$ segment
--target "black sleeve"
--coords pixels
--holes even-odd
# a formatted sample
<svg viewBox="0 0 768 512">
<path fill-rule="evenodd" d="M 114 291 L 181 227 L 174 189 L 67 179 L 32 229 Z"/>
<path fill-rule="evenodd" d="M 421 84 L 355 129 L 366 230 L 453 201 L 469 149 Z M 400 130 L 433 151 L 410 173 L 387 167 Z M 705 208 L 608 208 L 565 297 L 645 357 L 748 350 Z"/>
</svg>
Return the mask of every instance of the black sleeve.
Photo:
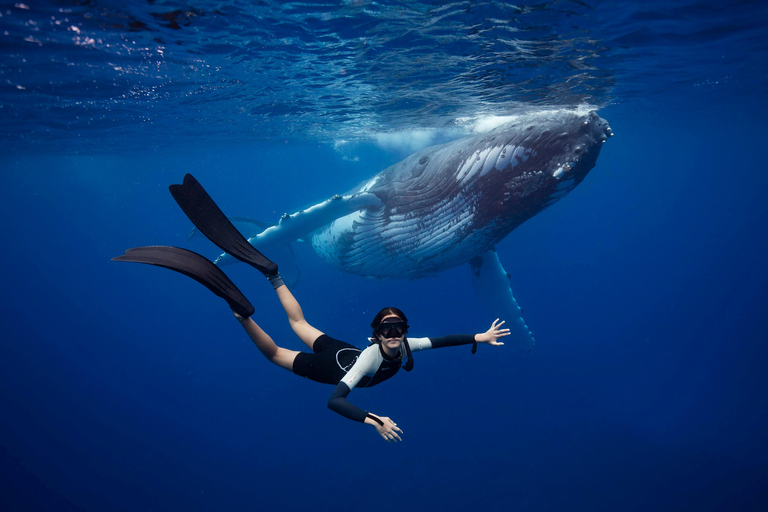
<svg viewBox="0 0 768 512">
<path fill-rule="evenodd" d="M 474 335 L 458 334 L 460 335 L 451 335 L 439 337 L 429 337 L 433 348 L 439 348 L 462 345 L 471 344 L 475 343 Z"/>
<path fill-rule="evenodd" d="M 367 416 L 367 412 L 355 406 L 346 399 L 351 390 L 345 382 L 340 382 L 333 392 L 328 402 L 328 408 L 336 412 L 349 419 L 360 422 L 364 422 Z"/>
</svg>

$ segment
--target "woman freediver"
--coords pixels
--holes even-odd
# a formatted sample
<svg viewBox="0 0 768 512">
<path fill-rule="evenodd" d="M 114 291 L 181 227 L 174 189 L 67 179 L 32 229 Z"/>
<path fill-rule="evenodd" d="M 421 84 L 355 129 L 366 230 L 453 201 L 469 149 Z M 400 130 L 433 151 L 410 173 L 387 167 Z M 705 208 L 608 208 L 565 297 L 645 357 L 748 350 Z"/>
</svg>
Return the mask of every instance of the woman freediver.
<svg viewBox="0 0 768 512">
<path fill-rule="evenodd" d="M 197 253 L 176 247 L 154 246 L 133 248 L 112 260 L 145 263 L 165 267 L 193 278 L 227 301 L 235 316 L 258 349 L 271 362 L 296 374 L 317 382 L 337 385 L 328 402 L 329 408 L 350 419 L 374 426 L 379 434 L 387 441 L 400 441 L 401 429 L 389 417 L 372 414 L 353 405 L 346 398 L 353 388 L 373 386 L 394 376 L 402 365 L 409 372 L 413 366 L 412 352 L 457 345 L 473 344 L 473 354 L 478 342 L 495 346 L 503 345 L 498 339 L 508 335 L 510 330 L 501 328 L 504 322 L 496 319 L 487 331 L 473 335 L 452 335 L 440 337 L 407 338 L 408 326 L 406 315 L 396 307 L 383 308 L 372 321 L 373 334 L 368 347 L 363 350 L 342 341 L 334 339 L 308 323 L 298 302 L 282 281 L 277 266 L 252 247 L 231 223 L 193 176 L 187 174 L 182 185 L 170 185 L 170 191 L 184 212 L 201 232 L 224 251 L 249 264 L 264 274 L 273 286 L 287 315 L 291 328 L 312 353 L 291 350 L 281 347 L 251 318 L 255 309 L 229 278 L 213 263 Z"/>
</svg>

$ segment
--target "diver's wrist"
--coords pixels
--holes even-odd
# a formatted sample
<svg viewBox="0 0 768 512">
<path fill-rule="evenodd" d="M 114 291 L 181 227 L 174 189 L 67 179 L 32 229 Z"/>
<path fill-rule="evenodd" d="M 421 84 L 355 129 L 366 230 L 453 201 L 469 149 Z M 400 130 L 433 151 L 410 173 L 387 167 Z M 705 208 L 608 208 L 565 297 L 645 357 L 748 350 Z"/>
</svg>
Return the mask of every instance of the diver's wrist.
<svg viewBox="0 0 768 512">
<path fill-rule="evenodd" d="M 368 423 L 367 421 L 365 422 L 374 426 L 377 424 L 380 426 L 384 425 L 383 421 L 374 415 L 370 413 L 366 413 L 366 420 L 370 419 L 373 423 Z"/>
</svg>

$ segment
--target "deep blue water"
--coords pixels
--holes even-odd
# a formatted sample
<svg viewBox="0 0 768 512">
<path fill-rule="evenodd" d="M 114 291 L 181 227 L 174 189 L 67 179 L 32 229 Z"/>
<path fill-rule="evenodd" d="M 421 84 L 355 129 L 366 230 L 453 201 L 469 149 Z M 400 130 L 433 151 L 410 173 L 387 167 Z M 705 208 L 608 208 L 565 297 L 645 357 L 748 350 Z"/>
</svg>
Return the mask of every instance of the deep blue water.
<svg viewBox="0 0 768 512">
<path fill-rule="evenodd" d="M 765 510 L 768 505 L 768 376 L 768 244 L 765 159 L 768 71 L 768 11 L 762 2 L 596 2 L 454 3 L 371 2 L 281 3 L 157 2 L 5 2 L 0 9 L 0 210 L 3 220 L 0 280 L 3 292 L 0 380 L 0 507 L 4 510 L 424 510 Z M 530 354 L 481 346 L 475 356 L 465 347 L 416 354 L 416 369 L 372 389 L 352 391 L 352 402 L 393 418 L 404 430 L 403 443 L 388 445 L 369 427 L 350 422 L 325 409 L 331 387 L 304 381 L 266 362 L 247 339 L 223 303 L 191 280 L 161 269 L 110 262 L 128 247 L 153 244 L 178 245 L 215 257 L 216 247 L 201 238 L 186 239 L 191 226 L 166 190 L 191 171 L 229 213 L 274 222 L 279 216 L 344 192 L 424 144 L 460 136 L 485 116 L 585 104 L 596 107 L 614 130 L 591 174 L 570 195 L 517 229 L 497 247 L 538 344 Z M 419 281 L 373 281 L 335 271 L 300 244 L 294 244 L 302 278 L 295 292 L 312 324 L 337 337 L 363 346 L 372 314 L 391 303 L 406 311 L 416 336 L 484 331 L 491 319 L 472 291 L 467 267 Z M 242 264 L 225 269 L 257 307 L 256 320 L 282 344 L 300 349 L 268 284 Z"/>
</svg>

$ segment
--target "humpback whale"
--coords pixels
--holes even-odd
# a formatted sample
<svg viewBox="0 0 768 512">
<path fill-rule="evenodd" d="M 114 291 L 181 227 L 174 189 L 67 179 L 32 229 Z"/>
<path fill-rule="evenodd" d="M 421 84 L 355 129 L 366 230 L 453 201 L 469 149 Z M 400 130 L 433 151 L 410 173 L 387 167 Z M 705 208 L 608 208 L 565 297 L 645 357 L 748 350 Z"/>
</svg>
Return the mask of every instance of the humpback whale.
<svg viewBox="0 0 768 512">
<path fill-rule="evenodd" d="M 560 110 L 522 115 L 486 133 L 427 148 L 386 169 L 352 190 L 292 214 L 284 214 L 278 223 L 247 240 L 258 250 L 269 254 L 270 246 L 284 245 L 300 238 L 310 243 L 315 253 L 324 261 L 345 272 L 377 278 L 418 278 L 433 275 L 450 268 L 469 263 L 474 288 L 491 313 L 505 320 L 520 348 L 529 350 L 535 343 L 512 293 L 509 277 L 493 247 L 516 227 L 559 200 L 580 183 L 595 165 L 602 145 L 613 134 L 607 122 L 595 113 Z M 217 261 L 225 264 L 230 257 L 224 253 Z"/>
</svg>

